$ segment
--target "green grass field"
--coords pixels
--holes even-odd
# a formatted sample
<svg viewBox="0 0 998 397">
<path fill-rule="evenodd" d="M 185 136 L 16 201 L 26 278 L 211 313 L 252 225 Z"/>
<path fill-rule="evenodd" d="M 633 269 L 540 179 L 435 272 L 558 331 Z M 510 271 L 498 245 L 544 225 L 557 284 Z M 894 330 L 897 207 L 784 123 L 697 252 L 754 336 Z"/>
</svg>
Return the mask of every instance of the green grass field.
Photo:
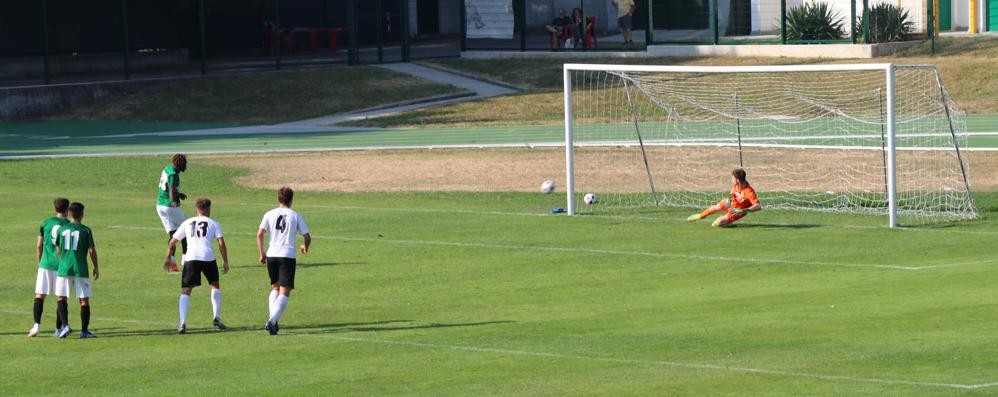
<svg viewBox="0 0 998 397">
<path fill-rule="evenodd" d="M 166 157 L 54 159 L 0 162 L 2 214 L 7 226 L 0 230 L 0 251 L 8 270 L 0 300 L 0 351 L 6 359 L 0 369 L 5 395 L 48 395 L 80 389 L 91 395 L 174 395 L 187 392 L 216 395 L 731 395 L 993 395 L 998 392 L 998 346 L 994 339 L 995 217 L 998 212 L 998 195 L 977 194 L 984 220 L 914 229 L 889 230 L 881 217 L 762 211 L 723 231 L 683 221 L 688 210 L 655 209 L 576 217 L 547 215 L 547 209 L 564 203 L 559 195 L 496 193 L 355 194 L 299 192 L 295 205 L 308 222 L 315 239 L 312 252 L 299 258 L 298 285 L 276 338 L 263 331 L 268 283 L 265 269 L 256 263 L 254 234 L 263 213 L 275 204 L 274 191 L 235 187 L 230 180 L 243 171 L 203 165 L 194 157 L 182 183 L 187 194 L 212 197 L 229 246 L 232 271 L 223 277 L 223 317 L 232 330 L 222 333 L 211 330 L 207 287 L 194 289 L 187 336 L 174 335 L 180 278 L 162 273 L 165 238 L 154 209 L 155 180 Z M 35 272 L 34 245 L 39 221 L 50 215 L 51 199 L 60 194 L 85 203 L 101 257 L 102 278 L 94 283 L 92 328 L 98 340 L 51 338 L 55 304 L 47 300 L 42 336 L 30 340 L 24 336 L 31 324 L 31 293 Z M 79 330 L 78 307 L 70 305 L 70 323 Z"/>
</svg>

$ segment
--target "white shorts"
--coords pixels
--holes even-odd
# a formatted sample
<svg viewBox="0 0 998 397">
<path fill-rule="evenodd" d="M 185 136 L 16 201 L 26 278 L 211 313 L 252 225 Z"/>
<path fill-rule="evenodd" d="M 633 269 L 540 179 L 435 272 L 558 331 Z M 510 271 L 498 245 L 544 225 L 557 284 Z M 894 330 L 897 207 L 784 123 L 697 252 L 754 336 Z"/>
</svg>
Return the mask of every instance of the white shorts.
<svg viewBox="0 0 998 397">
<path fill-rule="evenodd" d="M 92 296 L 91 282 L 90 278 L 66 276 L 68 277 L 58 277 L 56 281 L 56 286 L 55 290 L 57 296 L 68 297 L 70 296 L 70 292 L 75 290 L 77 298 L 88 298 Z"/>
<path fill-rule="evenodd" d="M 39 268 L 37 274 L 35 290 L 35 294 L 51 295 L 56 293 L 56 284 L 58 273 L 56 270 L 51 270 Z"/>
<path fill-rule="evenodd" d="M 186 218 L 183 211 L 180 207 L 172 207 L 157 205 L 157 212 L 167 233 L 174 231 L 183 223 Z"/>
</svg>

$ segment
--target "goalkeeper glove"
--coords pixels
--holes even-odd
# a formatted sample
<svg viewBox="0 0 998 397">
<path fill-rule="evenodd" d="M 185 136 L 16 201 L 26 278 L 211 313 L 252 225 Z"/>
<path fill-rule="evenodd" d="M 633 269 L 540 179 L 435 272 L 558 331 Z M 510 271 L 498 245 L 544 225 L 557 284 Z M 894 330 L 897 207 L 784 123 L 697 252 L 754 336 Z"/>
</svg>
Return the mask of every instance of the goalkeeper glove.
<svg viewBox="0 0 998 397">
<path fill-rule="evenodd" d="M 747 209 L 735 208 L 731 210 L 731 213 L 736 214 L 746 214 L 749 212 L 751 212 Z"/>
</svg>

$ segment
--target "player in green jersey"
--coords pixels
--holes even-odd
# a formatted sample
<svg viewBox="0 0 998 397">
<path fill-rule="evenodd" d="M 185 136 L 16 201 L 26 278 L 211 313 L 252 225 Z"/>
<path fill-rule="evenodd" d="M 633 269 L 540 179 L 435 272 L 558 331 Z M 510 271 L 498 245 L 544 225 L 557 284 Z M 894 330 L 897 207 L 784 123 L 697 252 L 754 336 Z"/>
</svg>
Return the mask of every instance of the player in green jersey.
<svg viewBox="0 0 998 397">
<path fill-rule="evenodd" d="M 56 293 L 58 297 L 58 306 L 57 313 L 63 326 L 57 336 L 64 339 L 71 331 L 68 325 L 68 304 L 67 299 L 71 291 L 75 290 L 81 306 L 81 331 L 80 338 L 92 338 L 96 336 L 89 332 L 90 313 L 89 299 L 92 293 L 87 261 L 88 255 L 93 265 L 93 279 L 97 280 L 100 276 L 97 253 L 93 236 L 91 229 L 81 223 L 84 216 L 84 207 L 82 203 L 74 202 L 68 207 L 72 222 L 60 227 L 56 243 L 59 257 L 58 276 L 56 284 Z"/>
<path fill-rule="evenodd" d="M 187 157 L 182 154 L 177 154 L 171 157 L 171 163 L 164 168 L 161 174 L 158 186 L 159 188 L 157 200 L 157 212 L 168 235 L 168 241 L 177 230 L 181 223 L 185 221 L 186 217 L 180 206 L 180 201 L 186 199 L 186 195 L 180 191 L 180 174 L 187 169 Z M 178 272 L 178 268 L 174 257 L 175 247 L 170 250 L 170 256 L 166 267 L 168 272 Z M 187 253 L 187 241 L 181 241 L 182 253 Z"/>
<path fill-rule="evenodd" d="M 59 197 L 52 201 L 56 215 L 42 221 L 36 244 L 36 257 L 39 267 L 37 272 L 33 313 L 34 317 L 34 324 L 27 336 L 32 337 L 38 335 L 46 296 L 56 293 L 55 289 L 59 259 L 56 253 L 56 241 L 58 230 L 68 222 L 67 217 L 68 208 L 70 203 L 68 199 Z M 63 326 L 57 317 L 56 326 L 56 334 Z"/>
</svg>

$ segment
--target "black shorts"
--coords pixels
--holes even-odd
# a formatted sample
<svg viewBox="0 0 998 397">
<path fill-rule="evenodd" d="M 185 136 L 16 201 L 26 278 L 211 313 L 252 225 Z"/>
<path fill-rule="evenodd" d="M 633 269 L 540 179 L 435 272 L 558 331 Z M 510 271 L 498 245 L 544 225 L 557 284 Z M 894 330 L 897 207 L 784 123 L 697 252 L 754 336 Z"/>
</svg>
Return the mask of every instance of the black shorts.
<svg viewBox="0 0 998 397">
<path fill-rule="evenodd" d="M 630 14 L 626 14 L 618 17 L 618 27 L 621 29 L 631 29 L 632 27 L 632 15 Z"/>
<path fill-rule="evenodd" d="M 296 268 L 296 258 L 272 257 L 267 257 L 267 266 L 272 286 L 274 284 L 291 289 L 294 289 L 294 285 Z"/>
<path fill-rule="evenodd" d="M 193 288 L 201 285 L 201 273 L 204 273 L 205 277 L 209 283 L 217 283 L 219 280 L 219 273 L 216 261 L 185 261 L 182 273 L 182 288 Z"/>
</svg>

